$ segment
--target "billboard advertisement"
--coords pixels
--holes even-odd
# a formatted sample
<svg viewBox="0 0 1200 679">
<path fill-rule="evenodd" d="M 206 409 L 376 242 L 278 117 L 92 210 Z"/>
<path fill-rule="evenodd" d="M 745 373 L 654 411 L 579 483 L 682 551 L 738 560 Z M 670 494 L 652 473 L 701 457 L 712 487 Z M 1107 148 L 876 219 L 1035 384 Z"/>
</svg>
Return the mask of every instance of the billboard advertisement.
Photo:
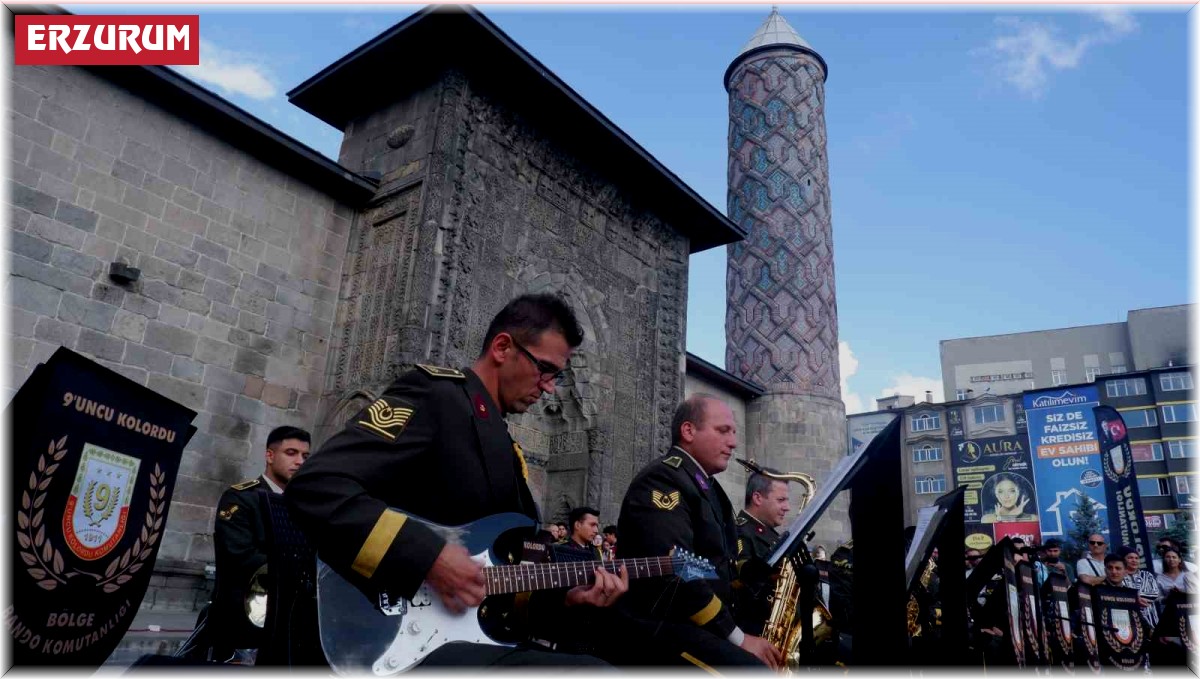
<svg viewBox="0 0 1200 679">
<path fill-rule="evenodd" d="M 1028 441 L 1037 493 L 1042 538 L 1065 537 L 1074 525 L 1073 517 L 1080 498 L 1085 497 L 1092 503 L 1103 525 L 1108 525 L 1106 492 L 1100 458 L 1100 447 L 1093 408 L 1099 404 L 1098 389 L 1093 386 L 1078 386 L 1067 389 L 1044 390 L 1026 393 L 1022 399 L 1027 421 Z"/>
<path fill-rule="evenodd" d="M 1024 436 L 1002 436 L 966 439 L 961 426 L 962 412 L 960 408 L 947 409 L 950 428 L 951 460 L 955 485 L 967 485 L 964 500 L 964 520 L 967 546 L 983 550 L 1007 536 L 1021 536 L 1029 543 L 1040 542 L 1037 498 L 1027 440 Z"/>
<path fill-rule="evenodd" d="M 862 415 L 855 415 L 847 418 L 847 429 L 848 455 L 856 454 L 866 447 L 876 435 L 880 432 L 897 416 L 897 412 L 880 412 Z"/>
</svg>

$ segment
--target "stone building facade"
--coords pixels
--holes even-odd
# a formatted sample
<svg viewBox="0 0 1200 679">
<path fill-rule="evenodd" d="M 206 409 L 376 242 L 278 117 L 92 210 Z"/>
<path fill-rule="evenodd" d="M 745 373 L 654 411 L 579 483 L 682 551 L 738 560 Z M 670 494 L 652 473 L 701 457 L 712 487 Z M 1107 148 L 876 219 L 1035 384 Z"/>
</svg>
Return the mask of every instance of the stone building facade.
<svg viewBox="0 0 1200 679">
<path fill-rule="evenodd" d="M 638 469 L 666 448 L 672 411 L 683 395 L 688 254 L 738 240 L 742 232 L 483 17 L 473 12 L 424 10 L 292 91 L 292 102 L 345 131 L 336 164 L 169 70 L 154 68 L 13 67 L 10 86 L 10 242 L 7 311 L 11 346 L 8 394 L 59 346 L 71 348 L 197 411 L 197 434 L 185 450 L 147 607 L 195 609 L 206 599 L 205 566 L 211 562 L 214 504 L 227 485 L 261 473 L 265 437 L 272 427 L 289 424 L 313 429 L 316 445 L 413 362 L 466 366 L 478 353 L 487 321 L 510 297 L 527 292 L 558 291 L 574 304 L 586 332 L 585 343 L 571 361 L 565 387 L 510 423 L 528 458 L 532 485 L 548 519 L 586 501 L 615 521 L 623 492 Z M 397 58 L 414 66 L 392 87 L 363 86 Z M 140 280 L 123 287 L 107 277 L 113 261 L 140 268 Z"/>
<path fill-rule="evenodd" d="M 7 279 L 10 361 L 7 383 L 10 395 L 36 366 L 61 346 L 70 348 L 198 412 L 198 433 L 184 452 L 158 561 L 159 572 L 147 603 L 191 608 L 204 593 L 192 586 L 212 559 L 213 505 L 228 484 L 262 473 L 262 445 L 271 428 L 284 424 L 311 426 L 322 394 L 344 256 L 355 215 L 348 201 L 359 200 L 372 188 L 366 181 L 346 182 L 332 195 L 262 159 L 266 138 L 255 144 L 231 144 L 228 131 L 183 118 L 156 94 L 179 93 L 188 83 L 166 71 L 140 70 L 134 91 L 81 68 L 13 67 L 10 86 L 9 275 Z M 110 262 L 122 262 L 141 269 L 140 280 L 122 287 L 107 276 Z"/>
</svg>

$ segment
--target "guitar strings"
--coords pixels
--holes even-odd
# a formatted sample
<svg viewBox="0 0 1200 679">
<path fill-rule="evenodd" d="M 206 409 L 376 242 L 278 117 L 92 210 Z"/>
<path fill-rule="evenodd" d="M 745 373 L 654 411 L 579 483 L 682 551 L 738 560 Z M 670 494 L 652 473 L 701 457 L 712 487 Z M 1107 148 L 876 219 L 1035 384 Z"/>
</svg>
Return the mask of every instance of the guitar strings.
<svg viewBox="0 0 1200 679">
<path fill-rule="evenodd" d="M 646 575 L 666 575 L 674 572 L 674 556 L 661 556 L 624 559 L 607 562 L 588 561 L 557 563 L 502 565 L 488 567 L 485 571 L 487 595 L 530 591 L 529 584 L 533 584 L 537 590 L 593 582 L 595 568 L 602 568 L 608 573 L 618 574 L 620 565 L 635 571 L 635 577 L 640 577 L 643 569 L 647 571 Z M 569 581 L 565 585 L 560 585 L 556 574 Z M 576 583 L 572 580 L 576 576 L 582 576 L 582 582 Z M 652 567 L 659 572 L 651 573 Z"/>
</svg>

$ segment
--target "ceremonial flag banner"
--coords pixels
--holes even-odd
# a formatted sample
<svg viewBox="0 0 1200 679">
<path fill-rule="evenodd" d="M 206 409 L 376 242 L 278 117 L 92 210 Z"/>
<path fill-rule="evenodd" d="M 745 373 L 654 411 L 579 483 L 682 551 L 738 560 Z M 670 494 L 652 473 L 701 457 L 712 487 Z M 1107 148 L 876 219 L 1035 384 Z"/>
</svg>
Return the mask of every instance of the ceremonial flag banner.
<svg viewBox="0 0 1200 679">
<path fill-rule="evenodd" d="M 1134 461 L 1125 425 L 1119 412 L 1108 406 L 1098 406 L 1093 409 L 1099 429 L 1099 439 L 1102 451 L 1101 464 L 1105 478 L 1110 541 L 1119 545 L 1132 547 L 1138 550 L 1142 563 L 1150 566 L 1152 554 L 1149 535 L 1144 523 L 1141 501 L 1134 468 Z"/>
<path fill-rule="evenodd" d="M 1010 543 L 1005 543 L 999 546 L 1004 548 L 1003 563 L 1001 570 L 1004 583 L 1004 588 L 1008 625 L 1008 636 L 1012 646 L 1016 665 L 1023 668 L 1027 661 L 1026 652 L 1027 646 L 1021 620 L 1020 585 L 1018 580 L 1017 565 L 1014 559 Z"/>
<path fill-rule="evenodd" d="M 1064 574 L 1052 573 L 1047 578 L 1043 591 L 1043 618 L 1048 650 L 1048 662 L 1056 664 L 1068 670 L 1074 670 L 1074 636 L 1070 605 L 1070 583 Z"/>
<path fill-rule="evenodd" d="M 1138 600 L 1138 592 L 1132 588 L 1098 585 L 1093 588 L 1093 601 L 1098 629 L 1097 635 L 1101 665 L 1109 665 L 1125 669 L 1134 669 L 1144 666 L 1147 647 L 1147 631 L 1144 627 Z"/>
<path fill-rule="evenodd" d="M 1028 560 L 1016 564 L 1016 576 L 1019 598 L 1019 618 L 1025 645 L 1025 662 L 1029 665 L 1041 665 L 1045 663 L 1045 643 L 1034 571 Z"/>
<path fill-rule="evenodd" d="M 14 664 L 22 667 L 53 665 L 99 666 L 110 655 L 130 625 L 145 594 L 165 528 L 171 496 L 183 448 L 194 433 L 194 412 L 73 352 L 60 348 L 46 363 L 38 367 L 14 397 L 7 411 L 12 432 L 10 536 L 13 558 L 11 598 L 4 608 Z"/>
<path fill-rule="evenodd" d="M 1088 667 L 1094 672 L 1099 672 L 1100 668 L 1099 649 L 1099 642 L 1093 598 L 1093 587 L 1081 581 L 1076 581 L 1074 591 L 1075 597 L 1073 610 L 1077 613 L 1074 622 L 1076 626 L 1075 633 L 1075 647 L 1077 664 Z"/>
</svg>

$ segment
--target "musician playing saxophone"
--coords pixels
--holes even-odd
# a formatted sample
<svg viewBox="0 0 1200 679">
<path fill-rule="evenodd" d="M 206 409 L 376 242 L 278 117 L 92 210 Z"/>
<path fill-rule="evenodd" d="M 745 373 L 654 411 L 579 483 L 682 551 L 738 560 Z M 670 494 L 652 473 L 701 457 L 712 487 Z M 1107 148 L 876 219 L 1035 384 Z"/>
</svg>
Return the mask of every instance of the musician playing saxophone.
<svg viewBox="0 0 1200 679">
<path fill-rule="evenodd" d="M 744 504 L 735 521 L 737 528 L 737 557 L 740 585 L 737 589 L 735 618 L 740 628 L 747 633 L 760 634 L 770 612 L 769 594 L 770 590 L 769 569 L 764 565 L 780 535 L 778 530 L 790 508 L 788 483 L 784 480 L 774 479 L 759 473 L 752 473 L 747 481 Z M 764 469 L 770 473 L 776 470 Z"/>
<path fill-rule="evenodd" d="M 504 512 L 523 513 L 534 526 L 538 515 L 527 481 L 524 454 L 508 433 L 505 415 L 524 412 L 545 393 L 551 393 L 583 336 L 573 311 L 560 297 L 548 294 L 517 297 L 498 313 L 486 331 L 481 353 L 468 370 L 420 365 L 399 377 L 382 395 L 357 414 L 306 463 L 287 486 L 285 497 L 293 516 L 326 564 L 367 594 L 388 588 L 410 599 L 423 582 L 432 587 L 446 607 L 455 611 L 480 604 L 486 592 L 481 566 L 465 551 L 407 513 L 446 526 L 458 526 Z M 518 665 L 602 664 L 587 656 L 452 641 L 435 649 L 422 665 Z M 628 588 L 626 573 L 616 576 L 597 568 L 594 585 L 571 588 L 562 599 L 565 605 L 609 606 Z"/>
</svg>

